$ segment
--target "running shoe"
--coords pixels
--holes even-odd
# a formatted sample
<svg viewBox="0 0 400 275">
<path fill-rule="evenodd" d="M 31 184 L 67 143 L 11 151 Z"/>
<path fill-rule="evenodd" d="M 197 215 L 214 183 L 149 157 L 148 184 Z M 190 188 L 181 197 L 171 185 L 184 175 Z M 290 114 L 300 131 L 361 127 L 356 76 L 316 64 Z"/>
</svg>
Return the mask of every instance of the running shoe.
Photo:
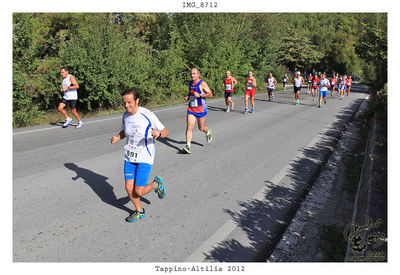
<svg viewBox="0 0 400 275">
<path fill-rule="evenodd" d="M 83 122 L 81 121 L 79 121 L 76 127 L 77 128 L 79 129 L 80 128 L 83 126 Z"/>
<path fill-rule="evenodd" d="M 268 101 L 271 101 L 271 98 L 269 98 Z"/>
<path fill-rule="evenodd" d="M 248 111 L 248 108 L 245 108 L 244 113 L 245 115 Z"/>
<path fill-rule="evenodd" d="M 232 101 L 231 108 L 233 111 L 234 107 L 234 102 Z"/>
<path fill-rule="evenodd" d="M 255 111 L 255 109 L 253 107 L 251 111 L 250 112 L 250 113 L 254 113 Z"/>
<path fill-rule="evenodd" d="M 296 105 L 299 105 L 299 99 L 296 100 Z"/>
<path fill-rule="evenodd" d="M 125 219 L 126 222 L 133 223 L 137 222 L 139 219 L 143 219 L 146 215 L 145 213 L 145 209 L 144 209 L 141 211 L 140 212 L 136 210 L 126 218 Z"/>
<path fill-rule="evenodd" d="M 318 107 L 321 108 L 322 108 L 320 104 Z"/>
<path fill-rule="evenodd" d="M 209 129 L 207 134 L 206 135 L 206 139 L 209 144 L 212 140 L 212 131 L 213 130 Z"/>
<path fill-rule="evenodd" d="M 229 106 L 226 110 L 226 112 L 230 112 Z"/>
<path fill-rule="evenodd" d="M 191 150 L 189 146 L 190 145 L 187 145 L 182 149 L 185 153 L 190 154 L 191 154 Z"/>
<path fill-rule="evenodd" d="M 67 127 L 73 120 L 72 119 L 68 117 L 65 121 L 63 125 L 63 127 Z"/>
<path fill-rule="evenodd" d="M 324 100 L 324 104 L 327 104 L 327 102 L 328 101 Z"/>
<path fill-rule="evenodd" d="M 166 194 L 165 186 L 164 185 L 162 181 L 162 178 L 158 176 L 156 176 L 153 181 L 157 183 L 157 188 L 155 189 L 155 193 L 157 193 L 159 198 L 160 199 L 161 199 L 165 198 Z"/>
</svg>

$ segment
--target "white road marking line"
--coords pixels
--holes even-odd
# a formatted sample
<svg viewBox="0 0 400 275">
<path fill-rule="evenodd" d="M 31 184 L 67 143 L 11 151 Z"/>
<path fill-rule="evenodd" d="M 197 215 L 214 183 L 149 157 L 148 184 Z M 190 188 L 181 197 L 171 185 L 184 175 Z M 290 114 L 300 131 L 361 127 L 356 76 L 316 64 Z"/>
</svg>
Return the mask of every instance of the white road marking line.
<svg viewBox="0 0 400 275">
<path fill-rule="evenodd" d="M 21 132 L 13 133 L 13 135 L 27 134 L 28 133 L 44 131 L 49 130 L 60 129 L 60 126 L 54 126 L 52 127 L 44 128 L 40 129 L 30 130 Z M 84 122 L 84 125 L 94 123 L 106 121 L 108 120 L 121 119 L 121 117 L 117 116 L 119 117 L 108 118 L 102 119 L 86 122 Z M 163 109 L 152 111 L 155 113 L 170 110 L 176 109 L 184 107 L 188 107 L 187 106 L 186 104 L 178 106 Z M 218 99 L 207 101 L 209 103 L 218 102 L 216 101 L 220 101 L 224 98 L 220 98 Z"/>
</svg>

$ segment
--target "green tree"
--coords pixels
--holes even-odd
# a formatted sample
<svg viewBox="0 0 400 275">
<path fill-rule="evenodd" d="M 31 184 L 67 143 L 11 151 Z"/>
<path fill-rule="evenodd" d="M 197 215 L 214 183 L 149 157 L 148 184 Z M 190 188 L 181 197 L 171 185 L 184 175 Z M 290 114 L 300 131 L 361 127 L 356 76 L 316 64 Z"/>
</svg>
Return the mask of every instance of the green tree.
<svg viewBox="0 0 400 275">
<path fill-rule="evenodd" d="M 278 51 L 278 58 L 281 63 L 288 67 L 291 71 L 305 69 L 314 67 L 321 59 L 321 55 L 318 51 L 316 46 L 311 43 L 307 37 L 300 37 L 294 29 L 290 28 L 287 30 L 288 36 L 282 37 L 282 42 L 281 46 Z"/>
<path fill-rule="evenodd" d="M 357 54 L 362 58 L 368 63 L 374 65 L 376 74 L 375 75 L 375 80 L 379 81 L 378 86 L 380 89 L 387 81 L 387 28 L 383 27 L 374 26 L 370 26 L 363 23 L 362 25 L 364 30 L 358 41 L 356 48 Z"/>
</svg>

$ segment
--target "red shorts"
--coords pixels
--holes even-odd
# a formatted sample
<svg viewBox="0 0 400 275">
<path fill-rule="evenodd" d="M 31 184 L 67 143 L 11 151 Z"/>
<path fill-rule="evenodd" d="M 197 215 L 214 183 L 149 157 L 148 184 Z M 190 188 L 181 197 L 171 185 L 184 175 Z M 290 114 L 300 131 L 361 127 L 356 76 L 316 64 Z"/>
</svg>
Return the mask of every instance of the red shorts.
<svg viewBox="0 0 400 275">
<path fill-rule="evenodd" d="M 254 98 L 255 94 L 255 89 L 249 90 L 246 89 L 245 95 L 247 95 L 251 97 L 252 98 Z"/>
</svg>

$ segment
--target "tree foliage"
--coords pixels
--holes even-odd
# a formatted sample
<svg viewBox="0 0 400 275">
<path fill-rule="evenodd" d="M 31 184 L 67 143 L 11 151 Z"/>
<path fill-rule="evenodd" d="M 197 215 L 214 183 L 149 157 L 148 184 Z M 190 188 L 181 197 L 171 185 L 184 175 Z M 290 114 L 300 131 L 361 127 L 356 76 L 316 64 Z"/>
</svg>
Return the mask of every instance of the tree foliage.
<svg viewBox="0 0 400 275">
<path fill-rule="evenodd" d="M 271 71 L 279 80 L 287 69 L 330 71 L 374 75 L 374 79 L 386 80 L 387 67 L 387 14 L 308 14 L 296 13 L 290 14 L 266 13 L 159 13 L 155 14 L 135 13 L 61 13 L 14 13 L 13 19 L 13 126 L 29 125 L 44 112 L 55 109 L 62 96 L 59 91 L 61 66 L 68 66 L 79 83 L 79 110 L 86 111 L 101 108 L 114 108 L 120 105 L 120 94 L 124 89 L 134 86 L 143 92 L 142 102 L 156 104 L 179 101 L 186 93 L 190 67 L 199 67 L 202 76 L 216 95 L 222 95 L 221 81 L 227 69 L 239 80 L 237 91 L 243 91 L 248 70 L 253 70 L 259 81 L 263 82 Z"/>
</svg>

